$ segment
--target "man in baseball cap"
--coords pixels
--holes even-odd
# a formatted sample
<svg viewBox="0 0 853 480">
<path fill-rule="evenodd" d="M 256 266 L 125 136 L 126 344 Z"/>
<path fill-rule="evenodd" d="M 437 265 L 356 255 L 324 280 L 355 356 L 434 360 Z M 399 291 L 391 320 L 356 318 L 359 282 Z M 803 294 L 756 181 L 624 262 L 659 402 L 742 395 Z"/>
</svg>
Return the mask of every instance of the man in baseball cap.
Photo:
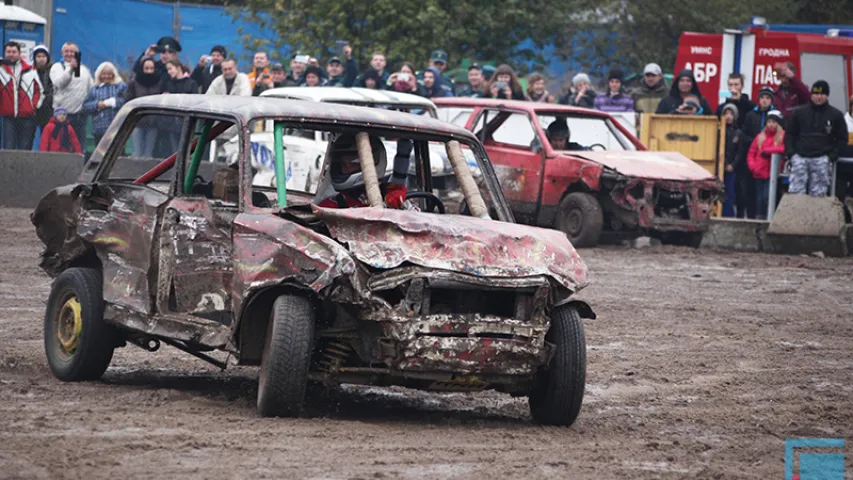
<svg viewBox="0 0 853 480">
<path fill-rule="evenodd" d="M 643 70 L 643 77 L 640 81 L 639 88 L 635 89 L 631 96 L 634 103 L 634 110 L 639 113 L 654 113 L 660 102 L 668 93 L 668 89 L 663 78 L 661 67 L 655 63 L 648 63 Z"/>
<path fill-rule="evenodd" d="M 810 89 L 811 96 L 809 105 L 793 110 L 785 137 L 786 153 L 791 159 L 792 170 L 790 179 L 789 194 L 807 194 L 813 197 L 826 196 L 831 183 L 831 163 L 837 160 L 848 141 L 848 133 L 846 123 L 842 112 L 828 104 L 828 97 L 830 93 L 829 83 L 823 80 L 817 80 Z"/>
<path fill-rule="evenodd" d="M 433 51 L 430 57 L 429 66 L 438 70 L 439 74 L 443 73 L 447 69 L 448 54 L 444 51 L 440 49 Z M 455 93 L 455 86 L 453 81 L 448 77 L 440 74 L 440 84 L 443 91 L 449 92 L 449 96 L 453 96 Z M 423 85 L 423 70 L 417 74 L 418 85 Z"/>
</svg>

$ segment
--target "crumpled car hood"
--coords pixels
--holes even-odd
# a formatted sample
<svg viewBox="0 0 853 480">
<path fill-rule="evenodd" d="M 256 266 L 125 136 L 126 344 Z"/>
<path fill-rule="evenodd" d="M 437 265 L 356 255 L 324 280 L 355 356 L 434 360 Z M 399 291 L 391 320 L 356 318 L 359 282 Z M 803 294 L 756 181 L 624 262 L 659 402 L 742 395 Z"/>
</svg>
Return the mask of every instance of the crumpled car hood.
<svg viewBox="0 0 853 480">
<path fill-rule="evenodd" d="M 580 151 L 567 154 L 589 160 L 610 168 L 629 177 L 669 180 L 691 181 L 700 180 L 713 180 L 715 177 L 701 166 L 680 153 L 674 152 L 642 151 L 607 152 Z"/>
<path fill-rule="evenodd" d="M 333 237 L 347 245 L 349 250 L 359 261 L 378 269 L 390 269 L 408 263 L 424 267 L 459 272 L 477 276 L 510 278 L 546 275 L 575 293 L 588 284 L 587 267 L 563 233 L 559 231 L 456 215 L 446 215 L 378 208 L 328 209 L 312 205 L 316 215 L 324 221 Z"/>
</svg>

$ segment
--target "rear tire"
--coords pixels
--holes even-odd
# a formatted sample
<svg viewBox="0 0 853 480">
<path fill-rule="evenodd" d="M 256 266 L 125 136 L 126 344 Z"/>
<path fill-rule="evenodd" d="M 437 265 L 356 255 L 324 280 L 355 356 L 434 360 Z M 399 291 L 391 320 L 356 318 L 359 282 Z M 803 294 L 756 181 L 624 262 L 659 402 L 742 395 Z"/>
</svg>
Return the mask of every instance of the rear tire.
<svg viewBox="0 0 853 480">
<path fill-rule="evenodd" d="M 98 270 L 89 268 L 69 268 L 61 273 L 54 281 L 48 301 L 44 321 L 44 347 L 49 366 L 54 376 L 63 381 L 79 381 L 96 380 L 101 377 L 110 364 L 116 343 L 117 332 L 113 327 L 105 323 L 103 319 L 104 310 L 102 273 Z"/>
<path fill-rule="evenodd" d="M 588 193 L 576 192 L 568 195 L 560 202 L 556 217 L 556 228 L 566 234 L 573 246 L 577 248 L 588 247 L 594 247 L 598 242 L 602 232 L 604 222 L 602 209 L 597 199 Z"/>
<path fill-rule="evenodd" d="M 549 365 L 537 374 L 537 384 L 529 395 L 529 406 L 534 421 L 541 424 L 563 426 L 569 426 L 573 424 L 580 412 L 585 389 L 586 361 L 586 351 L 584 331 L 580 315 L 574 307 L 565 306 L 556 308 L 552 315 L 551 327 L 545 339 L 555 345 L 555 351 Z"/>
<path fill-rule="evenodd" d="M 265 342 L 260 370 L 257 407 L 260 417 L 296 417 L 302 413 L 308 380 L 314 333 L 314 311 L 310 302 L 305 298 L 288 294 L 279 296 L 273 305 Z"/>
</svg>

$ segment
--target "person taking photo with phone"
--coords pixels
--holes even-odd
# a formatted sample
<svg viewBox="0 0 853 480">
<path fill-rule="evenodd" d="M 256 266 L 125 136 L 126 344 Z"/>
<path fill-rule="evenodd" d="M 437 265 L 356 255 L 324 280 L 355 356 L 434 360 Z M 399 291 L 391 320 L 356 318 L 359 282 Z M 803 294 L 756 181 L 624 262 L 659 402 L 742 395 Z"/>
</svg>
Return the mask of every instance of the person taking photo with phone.
<svg viewBox="0 0 853 480">
<path fill-rule="evenodd" d="M 514 71 L 509 65 L 503 64 L 498 67 L 484 90 L 483 95 L 486 98 L 491 98 L 511 100 L 525 100 L 527 99 Z"/>
<path fill-rule="evenodd" d="M 145 57 L 154 57 L 159 54 L 159 61 L 156 66 L 156 73 L 164 84 L 170 78 L 166 69 L 166 64 L 171 60 L 177 60 L 178 53 L 182 51 L 182 47 L 178 41 L 172 37 L 164 36 L 159 39 L 156 44 L 150 45 L 143 54 L 139 56 L 133 67 L 134 74 L 139 74 L 142 70 L 142 62 Z"/>
<path fill-rule="evenodd" d="M 209 55 L 202 55 L 199 60 L 198 64 L 193 71 L 191 76 L 198 85 L 202 94 L 206 93 L 214 79 L 222 74 L 221 64 L 227 57 L 227 51 L 225 47 L 221 45 L 214 45 L 211 49 Z"/>
</svg>

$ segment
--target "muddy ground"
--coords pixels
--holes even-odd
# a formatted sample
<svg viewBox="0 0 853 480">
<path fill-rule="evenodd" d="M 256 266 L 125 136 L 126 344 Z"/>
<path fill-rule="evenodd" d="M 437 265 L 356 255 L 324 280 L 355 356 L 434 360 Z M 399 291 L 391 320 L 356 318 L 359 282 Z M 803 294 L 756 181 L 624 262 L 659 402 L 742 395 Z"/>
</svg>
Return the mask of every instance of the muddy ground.
<svg viewBox="0 0 853 480">
<path fill-rule="evenodd" d="M 51 280 L 36 267 L 41 246 L 23 210 L 0 210 L 0 478 L 467 478 L 783 478 L 784 438 L 797 436 L 846 437 L 848 477 L 853 457 L 853 260 L 723 253 L 668 247 L 594 249 L 581 251 L 592 271 L 594 284 L 580 295 L 592 304 L 600 318 L 586 322 L 588 349 L 588 387 L 580 419 L 571 429 L 532 425 L 525 401 L 494 393 L 437 394 L 397 389 L 347 387 L 313 398 L 308 419 L 258 419 L 254 410 L 257 384 L 253 368 L 234 368 L 224 372 L 166 346 L 153 355 L 133 346 L 118 350 L 102 382 L 64 385 L 50 376 L 42 349 L 42 315 Z"/>
</svg>

